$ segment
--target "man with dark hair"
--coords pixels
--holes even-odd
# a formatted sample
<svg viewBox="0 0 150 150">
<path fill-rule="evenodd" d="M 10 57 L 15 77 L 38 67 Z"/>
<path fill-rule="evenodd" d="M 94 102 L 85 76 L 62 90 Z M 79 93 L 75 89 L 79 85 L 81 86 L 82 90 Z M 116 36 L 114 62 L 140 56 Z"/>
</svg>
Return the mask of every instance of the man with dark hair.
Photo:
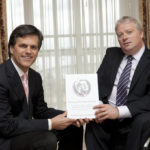
<svg viewBox="0 0 150 150">
<path fill-rule="evenodd" d="M 41 32 L 33 25 L 20 25 L 11 34 L 8 46 L 10 59 L 4 63 L 0 65 L 0 149 L 3 150 L 56 150 L 57 142 L 59 140 L 59 150 L 82 150 L 82 127 L 79 126 L 83 123 L 81 119 L 79 123 L 79 121 L 67 118 L 65 112 L 51 108 L 48 108 L 44 100 L 42 81 L 40 74 L 30 68 L 30 67 L 36 59 L 39 51 L 42 44 L 43 36 Z M 74 127 L 76 126 L 80 128 Z"/>
<path fill-rule="evenodd" d="M 143 41 L 144 34 L 141 26 L 137 20 L 129 16 L 125 16 L 117 21 L 115 28 L 120 47 L 107 48 L 106 54 L 100 67 L 97 72 L 98 76 L 99 94 L 100 99 L 103 104 L 95 106 L 96 111 L 95 115 L 96 115 L 95 121 L 91 122 L 87 125 L 86 132 L 86 140 L 87 150 L 141 150 L 147 135 L 146 131 L 144 130 L 145 124 L 150 113 L 150 51 L 146 47 Z"/>
<path fill-rule="evenodd" d="M 40 50 L 42 43 L 43 39 L 43 35 L 40 30 L 31 25 L 21 25 L 19 26 L 13 31 L 9 40 L 8 47 L 9 51 L 9 55 L 11 58 L 10 47 L 10 46 L 14 46 L 16 43 L 18 38 L 20 37 L 24 37 L 26 35 L 37 35 L 38 39 L 38 50 Z"/>
</svg>

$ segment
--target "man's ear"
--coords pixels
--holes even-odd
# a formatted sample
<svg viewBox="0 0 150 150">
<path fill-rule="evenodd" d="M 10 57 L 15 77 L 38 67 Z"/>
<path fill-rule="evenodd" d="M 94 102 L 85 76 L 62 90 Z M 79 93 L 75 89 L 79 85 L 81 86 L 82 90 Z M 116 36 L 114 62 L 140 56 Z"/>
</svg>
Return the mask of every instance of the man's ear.
<svg viewBox="0 0 150 150">
<path fill-rule="evenodd" d="M 144 37 L 144 33 L 142 29 L 140 32 L 142 40 L 143 39 L 146 37 Z"/>
<path fill-rule="evenodd" d="M 11 56 L 13 53 L 14 47 L 12 46 L 9 47 L 10 52 Z"/>
</svg>

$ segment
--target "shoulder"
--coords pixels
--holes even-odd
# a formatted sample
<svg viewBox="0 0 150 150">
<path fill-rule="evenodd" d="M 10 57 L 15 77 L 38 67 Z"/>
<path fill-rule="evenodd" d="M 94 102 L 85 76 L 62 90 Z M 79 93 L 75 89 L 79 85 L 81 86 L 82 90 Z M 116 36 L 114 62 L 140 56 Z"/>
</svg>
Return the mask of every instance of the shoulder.
<svg viewBox="0 0 150 150">
<path fill-rule="evenodd" d="M 9 58 L 8 60 L 3 62 L 3 63 L 0 64 L 0 68 L 3 68 L 4 66 L 11 65 L 11 60 Z"/>
<path fill-rule="evenodd" d="M 121 48 L 119 47 L 109 47 L 111 48 L 107 48 L 106 53 L 106 55 L 109 55 L 111 57 L 115 57 L 113 56 L 117 57 L 118 56 L 119 57 L 125 54 L 123 53 Z"/>
<path fill-rule="evenodd" d="M 10 74 L 8 70 L 12 70 L 11 65 L 11 64 L 10 60 L 8 60 L 6 61 L 1 64 L 0 65 L 0 72 L 1 76 L 4 75 L 5 75 L 5 76 Z"/>
<path fill-rule="evenodd" d="M 36 75 L 40 75 L 41 74 L 32 68 L 29 68 L 29 72 Z"/>
<path fill-rule="evenodd" d="M 11 72 L 9 70 L 13 69 L 8 66 L 10 66 L 10 62 L 8 61 L 5 62 L 1 64 L 0 65 L 0 86 L 3 86 L 1 85 L 6 86 L 8 85 L 8 77 L 11 76 Z"/>
<path fill-rule="evenodd" d="M 40 73 L 35 70 L 31 68 L 29 68 L 29 76 L 30 76 L 35 79 L 38 79 L 36 78 L 41 79 L 41 77 Z"/>
<path fill-rule="evenodd" d="M 120 53 L 121 52 L 122 54 L 122 51 L 120 47 L 109 47 L 111 48 L 107 48 L 106 52 L 109 53 Z"/>
</svg>

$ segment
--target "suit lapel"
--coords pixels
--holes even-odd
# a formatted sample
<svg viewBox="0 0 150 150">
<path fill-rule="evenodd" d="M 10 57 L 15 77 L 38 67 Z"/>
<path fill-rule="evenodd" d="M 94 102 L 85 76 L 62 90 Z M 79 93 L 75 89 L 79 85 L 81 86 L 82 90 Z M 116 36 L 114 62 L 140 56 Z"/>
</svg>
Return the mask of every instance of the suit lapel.
<svg viewBox="0 0 150 150">
<path fill-rule="evenodd" d="M 135 71 L 131 84 L 130 89 L 130 93 L 131 91 L 134 87 L 136 83 L 138 80 L 138 79 L 140 76 L 144 71 L 148 64 L 150 65 L 150 54 L 147 49 L 148 48 L 146 48 L 144 53 L 140 60 L 138 65 Z"/>
<path fill-rule="evenodd" d="M 12 60 L 8 60 L 8 62 L 6 64 L 6 68 L 8 79 L 9 84 L 11 87 L 11 88 L 18 98 L 19 100 L 23 100 L 25 97 L 25 95 L 21 80 L 16 70 L 11 61 Z"/>
<path fill-rule="evenodd" d="M 120 48 L 119 53 L 116 54 L 119 55 L 118 57 L 114 56 L 114 60 L 110 62 L 112 63 L 112 73 L 111 77 L 112 85 L 113 86 L 115 80 L 118 70 L 120 64 L 124 56 L 124 54 Z"/>
<path fill-rule="evenodd" d="M 34 87 L 34 77 L 33 77 L 31 69 L 30 68 L 28 73 L 28 77 L 29 91 L 29 98 L 32 98 L 32 95 Z"/>
<path fill-rule="evenodd" d="M 33 105 L 32 101 L 34 93 L 34 88 L 36 91 L 35 82 L 36 82 L 34 76 L 34 75 L 31 69 L 29 69 L 28 76 L 29 90 L 29 108 L 28 106 L 29 110 L 29 116 L 30 114 L 29 118 L 32 118 L 32 114 L 34 113 L 32 113 L 33 109 Z"/>
</svg>

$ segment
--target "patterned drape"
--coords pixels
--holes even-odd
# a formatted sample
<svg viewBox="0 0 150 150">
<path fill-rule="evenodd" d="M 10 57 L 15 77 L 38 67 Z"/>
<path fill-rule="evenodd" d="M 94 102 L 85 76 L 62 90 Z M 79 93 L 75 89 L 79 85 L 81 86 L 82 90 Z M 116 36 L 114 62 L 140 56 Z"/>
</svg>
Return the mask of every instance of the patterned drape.
<svg viewBox="0 0 150 150">
<path fill-rule="evenodd" d="M 8 59 L 8 55 L 7 40 L 7 31 L 6 16 L 6 0 L 0 0 L 0 63 L 1 63 L 7 60 Z"/>
<path fill-rule="evenodd" d="M 145 43 L 148 48 L 150 48 L 150 0 L 139 0 L 139 6 L 140 18 L 143 25 L 143 28 L 145 36 Z"/>
</svg>

